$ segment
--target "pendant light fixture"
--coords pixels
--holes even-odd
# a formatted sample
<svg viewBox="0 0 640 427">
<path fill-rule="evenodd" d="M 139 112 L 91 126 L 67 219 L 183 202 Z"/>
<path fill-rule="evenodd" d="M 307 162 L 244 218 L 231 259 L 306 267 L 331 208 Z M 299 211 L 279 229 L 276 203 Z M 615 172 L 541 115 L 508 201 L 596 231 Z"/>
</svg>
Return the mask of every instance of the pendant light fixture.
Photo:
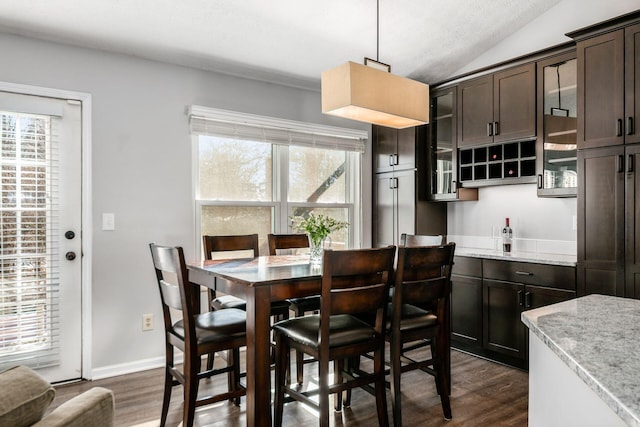
<svg viewBox="0 0 640 427">
<path fill-rule="evenodd" d="M 350 61 L 335 68 L 322 72 L 321 83 L 322 113 L 370 123 L 400 129 L 429 123 L 429 86 L 423 83 L 391 74 L 391 69 L 390 65 L 379 62 L 379 0 L 377 0 L 377 20 L 376 61 L 365 57 L 364 65 L 355 63 Z"/>
</svg>

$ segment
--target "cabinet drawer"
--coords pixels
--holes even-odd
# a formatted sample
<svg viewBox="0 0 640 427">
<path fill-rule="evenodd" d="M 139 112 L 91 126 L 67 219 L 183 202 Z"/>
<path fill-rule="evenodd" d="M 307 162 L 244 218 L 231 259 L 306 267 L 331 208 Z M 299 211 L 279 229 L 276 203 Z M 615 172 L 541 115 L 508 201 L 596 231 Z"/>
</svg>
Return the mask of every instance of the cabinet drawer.
<svg viewBox="0 0 640 427">
<path fill-rule="evenodd" d="M 558 266 L 554 265 L 540 264 L 484 259 L 483 266 L 484 278 L 505 281 L 543 286 L 554 288 L 572 290 L 576 290 L 575 272 L 575 268 L 566 266 Z"/>
<path fill-rule="evenodd" d="M 452 271 L 452 274 L 456 275 L 478 277 L 482 277 L 482 259 L 472 257 L 454 256 L 454 263 Z"/>
</svg>

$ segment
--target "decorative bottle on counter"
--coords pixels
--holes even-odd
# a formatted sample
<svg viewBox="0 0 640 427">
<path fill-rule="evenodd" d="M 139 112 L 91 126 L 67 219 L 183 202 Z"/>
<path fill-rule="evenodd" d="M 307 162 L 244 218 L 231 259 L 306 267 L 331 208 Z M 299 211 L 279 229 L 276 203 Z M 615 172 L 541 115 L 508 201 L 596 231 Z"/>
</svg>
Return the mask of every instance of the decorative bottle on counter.
<svg viewBox="0 0 640 427">
<path fill-rule="evenodd" d="M 513 232 L 511 227 L 510 226 L 510 222 L 508 216 L 506 219 L 505 225 L 502 230 L 503 250 L 504 253 L 509 253 L 511 252 Z"/>
</svg>

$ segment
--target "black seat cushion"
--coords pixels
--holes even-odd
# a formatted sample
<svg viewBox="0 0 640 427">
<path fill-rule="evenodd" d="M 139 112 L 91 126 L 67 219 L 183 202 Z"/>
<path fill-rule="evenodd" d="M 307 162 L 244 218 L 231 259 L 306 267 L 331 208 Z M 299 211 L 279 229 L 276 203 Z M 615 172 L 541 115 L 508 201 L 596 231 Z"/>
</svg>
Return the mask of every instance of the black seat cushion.
<svg viewBox="0 0 640 427">
<path fill-rule="evenodd" d="M 330 341 L 329 346 L 333 348 L 360 342 L 368 341 L 376 337 L 375 331 L 371 326 L 359 319 L 353 316 L 345 314 L 335 315 L 330 317 Z M 286 320 L 276 323 L 273 327 L 274 330 L 301 344 L 313 347 L 318 347 L 318 343 L 320 324 L 320 315 L 307 315 L 309 316 L 298 317 Z"/>
<path fill-rule="evenodd" d="M 288 300 L 290 304 L 296 308 L 300 311 L 315 311 L 320 309 L 320 295 L 314 296 L 303 297 L 297 298 L 292 298 Z"/>
<path fill-rule="evenodd" d="M 246 330 L 246 312 L 236 309 L 224 309 L 226 310 L 213 311 L 195 316 L 196 322 L 196 334 L 198 338 L 198 344 L 226 340 L 231 336 L 244 334 Z M 185 335 L 184 326 L 184 321 L 180 320 L 173 325 L 173 333 L 177 336 L 183 339 Z"/>
<path fill-rule="evenodd" d="M 408 304 L 402 304 L 402 311 L 400 329 L 401 331 L 408 331 L 432 326 L 436 325 L 438 321 L 437 316 L 430 311 Z M 393 304 L 388 303 L 387 331 L 391 331 L 391 322 L 393 318 Z"/>
</svg>

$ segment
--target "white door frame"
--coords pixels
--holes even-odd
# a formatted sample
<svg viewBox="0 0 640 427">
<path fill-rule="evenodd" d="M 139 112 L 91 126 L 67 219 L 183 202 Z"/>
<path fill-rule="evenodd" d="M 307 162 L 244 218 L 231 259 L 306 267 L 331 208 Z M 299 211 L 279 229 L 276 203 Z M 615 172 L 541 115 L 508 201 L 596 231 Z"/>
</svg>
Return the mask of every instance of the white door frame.
<svg viewBox="0 0 640 427">
<path fill-rule="evenodd" d="M 91 125 L 92 121 L 91 112 L 91 94 L 87 93 L 42 87 L 4 82 L 0 81 L 0 91 L 62 99 L 71 99 L 81 101 L 82 127 L 81 134 L 82 160 L 82 204 L 81 213 L 82 227 L 81 231 L 82 249 L 81 263 L 82 267 L 81 288 L 81 328 L 82 332 L 81 339 L 82 362 L 81 371 L 81 377 L 85 379 L 92 379 L 92 359 L 91 355 L 92 343 L 92 303 L 91 283 L 92 271 L 92 241 L 93 229 L 92 220 L 91 179 L 92 175 L 91 150 L 92 146 L 91 135 Z"/>
</svg>

